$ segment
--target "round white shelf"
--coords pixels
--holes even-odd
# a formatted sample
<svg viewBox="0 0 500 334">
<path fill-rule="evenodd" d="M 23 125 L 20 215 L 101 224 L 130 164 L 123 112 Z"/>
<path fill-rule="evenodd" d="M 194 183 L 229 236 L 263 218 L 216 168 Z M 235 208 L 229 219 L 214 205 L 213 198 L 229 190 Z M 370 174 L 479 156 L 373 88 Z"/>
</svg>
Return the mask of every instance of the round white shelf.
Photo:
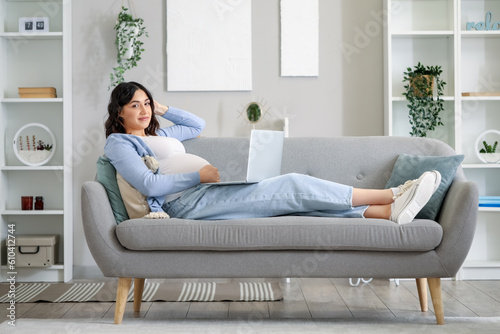
<svg viewBox="0 0 500 334">
<path fill-rule="evenodd" d="M 30 166 L 40 166 L 46 164 L 54 155 L 56 147 L 55 137 L 51 130 L 45 125 L 38 123 L 30 123 L 21 127 L 16 133 L 13 140 L 13 147 L 16 157 L 24 164 Z M 51 145 L 51 149 L 44 149 L 43 145 Z M 41 145 L 43 149 L 38 149 Z"/>
<path fill-rule="evenodd" d="M 487 163 L 498 164 L 500 161 L 500 153 L 480 153 L 480 148 L 484 148 L 483 141 L 486 141 L 486 143 L 493 146 L 493 143 L 500 141 L 500 131 L 492 129 L 491 130 L 487 130 L 481 133 L 477 138 L 475 144 L 475 151 L 477 156 L 482 162 Z"/>
</svg>

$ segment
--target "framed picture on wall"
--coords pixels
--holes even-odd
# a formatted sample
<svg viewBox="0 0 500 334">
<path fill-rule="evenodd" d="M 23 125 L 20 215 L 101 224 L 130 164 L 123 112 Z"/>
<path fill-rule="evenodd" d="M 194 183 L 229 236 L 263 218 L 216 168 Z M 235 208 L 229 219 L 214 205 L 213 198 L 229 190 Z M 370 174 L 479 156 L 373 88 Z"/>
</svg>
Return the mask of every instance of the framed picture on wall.
<svg viewBox="0 0 500 334">
<path fill-rule="evenodd" d="M 22 17 L 20 18 L 19 19 L 19 32 L 26 33 L 33 33 L 48 32 L 49 30 L 49 22 L 48 17 Z"/>
</svg>

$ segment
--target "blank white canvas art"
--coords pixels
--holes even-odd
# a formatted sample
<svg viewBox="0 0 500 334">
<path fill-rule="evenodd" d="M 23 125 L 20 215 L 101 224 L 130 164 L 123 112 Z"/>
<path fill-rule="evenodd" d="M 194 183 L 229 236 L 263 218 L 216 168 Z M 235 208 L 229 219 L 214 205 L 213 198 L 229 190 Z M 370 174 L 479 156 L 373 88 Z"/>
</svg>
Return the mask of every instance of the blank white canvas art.
<svg viewBox="0 0 500 334">
<path fill-rule="evenodd" d="M 252 58 L 251 35 L 251 0 L 166 0 L 167 22 L 167 90 L 172 91 L 246 91 L 252 89 Z"/>
<path fill-rule="evenodd" d="M 319 9 L 318 0 L 281 0 L 281 76 L 318 76 L 319 70 Z"/>
</svg>

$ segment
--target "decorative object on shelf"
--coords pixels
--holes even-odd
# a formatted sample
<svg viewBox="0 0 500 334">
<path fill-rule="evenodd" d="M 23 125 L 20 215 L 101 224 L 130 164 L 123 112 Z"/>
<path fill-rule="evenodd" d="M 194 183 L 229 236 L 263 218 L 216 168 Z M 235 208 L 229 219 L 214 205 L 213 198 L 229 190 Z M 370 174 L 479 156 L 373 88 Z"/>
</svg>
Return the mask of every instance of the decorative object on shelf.
<svg viewBox="0 0 500 334">
<path fill-rule="evenodd" d="M 13 144 L 14 152 L 17 158 L 23 163 L 30 166 L 39 166 L 47 163 L 53 156 L 55 152 L 55 138 L 51 130 L 45 125 L 37 123 L 29 123 L 20 128 L 14 137 Z"/>
<path fill-rule="evenodd" d="M 409 117 L 412 128 L 410 135 L 416 137 L 426 137 L 428 131 L 435 130 L 436 126 L 444 125 L 439 114 L 444 110 L 444 104 L 441 98 L 443 94 L 443 89 L 446 82 L 440 79 L 440 74 L 442 73 L 441 66 L 424 66 L 419 62 L 413 69 L 408 67 L 406 72 L 404 72 L 404 77 L 403 82 L 407 84 L 403 87 L 407 90 L 402 94 L 408 99 Z"/>
<path fill-rule="evenodd" d="M 469 31 L 473 30 L 482 31 L 496 31 L 500 30 L 500 22 L 493 22 L 492 19 L 492 15 L 491 11 L 488 11 L 485 16 L 485 21 L 479 22 L 467 22 L 466 25 L 466 30 Z"/>
<path fill-rule="evenodd" d="M 117 59 L 118 65 L 113 68 L 113 73 L 110 74 L 110 78 L 111 82 L 108 88 L 109 90 L 124 81 L 124 73 L 132 68 L 137 66 L 137 62 L 141 59 L 141 55 L 144 50 L 142 47 L 143 43 L 140 38 L 144 35 L 148 38 L 148 34 L 145 29 L 144 24 L 144 20 L 141 18 L 135 18 L 130 14 L 128 12 L 128 8 L 124 7 L 122 1 L 122 6 L 115 25 L 114 28 L 116 32 L 115 44 L 117 48 Z"/>
<path fill-rule="evenodd" d="M 33 210 L 33 196 L 21 196 L 21 209 L 24 210 Z"/>
<path fill-rule="evenodd" d="M 479 196 L 479 207 L 500 207 L 500 196 Z"/>
<path fill-rule="evenodd" d="M 476 97 L 483 96 L 500 96 L 500 92 L 462 92 L 462 96 L 466 97 L 469 96 L 478 96 Z"/>
<path fill-rule="evenodd" d="M 19 18 L 19 32 L 26 33 L 32 33 L 49 32 L 49 21 L 48 17 L 23 17 Z"/>
<path fill-rule="evenodd" d="M 500 137 L 500 131 L 492 129 L 494 130 L 487 130 L 483 132 L 477 137 L 475 145 L 477 155 L 480 160 L 485 163 L 496 163 L 500 162 L 500 152 L 497 152 L 498 141 Z M 492 145 L 487 143 L 493 143 Z"/>
<path fill-rule="evenodd" d="M 43 196 L 36 196 L 35 198 L 34 209 L 37 210 L 43 210 L 44 208 Z"/>
<path fill-rule="evenodd" d="M 18 93 L 20 98 L 57 98 L 56 88 L 52 87 L 19 87 L 18 89 Z"/>
</svg>

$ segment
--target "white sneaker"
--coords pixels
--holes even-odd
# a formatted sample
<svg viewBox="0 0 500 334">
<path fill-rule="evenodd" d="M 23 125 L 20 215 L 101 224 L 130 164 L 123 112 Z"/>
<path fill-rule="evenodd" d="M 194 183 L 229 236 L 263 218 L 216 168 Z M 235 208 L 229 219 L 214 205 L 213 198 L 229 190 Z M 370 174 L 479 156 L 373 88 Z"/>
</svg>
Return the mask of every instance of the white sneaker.
<svg viewBox="0 0 500 334">
<path fill-rule="evenodd" d="M 418 179 L 413 179 L 415 180 L 409 180 L 402 184 L 397 187 L 391 188 L 391 189 L 393 193 L 393 200 L 395 200 L 399 197 L 411 187 L 417 180 Z"/>
<path fill-rule="evenodd" d="M 393 194 L 393 199 L 395 200 L 399 197 L 405 192 L 413 186 L 415 182 L 416 182 L 425 175 L 425 173 L 421 175 L 419 179 L 409 180 L 404 183 L 404 184 L 397 186 L 399 187 L 389 188 L 392 190 Z M 432 173 L 436 173 L 436 181 L 434 185 L 433 193 L 438 189 L 441 182 L 441 174 L 437 171 L 433 170 L 435 171 L 429 171 Z"/>
<path fill-rule="evenodd" d="M 427 203 L 439 185 L 441 178 L 440 173 L 436 171 L 432 171 L 430 172 L 426 172 L 411 184 L 411 186 L 407 188 L 405 192 L 400 194 L 391 206 L 392 212 L 389 219 L 399 224 L 406 224 L 412 221 L 418 213 Z"/>
</svg>

